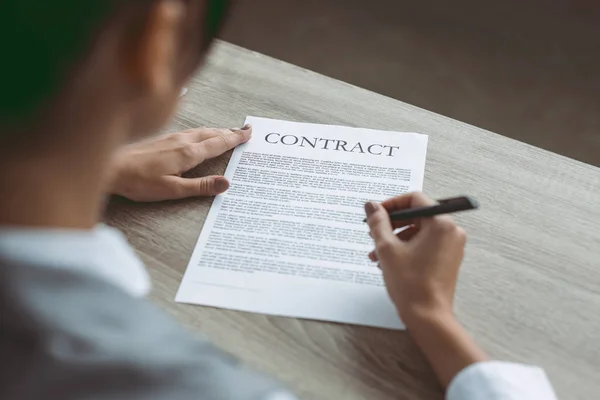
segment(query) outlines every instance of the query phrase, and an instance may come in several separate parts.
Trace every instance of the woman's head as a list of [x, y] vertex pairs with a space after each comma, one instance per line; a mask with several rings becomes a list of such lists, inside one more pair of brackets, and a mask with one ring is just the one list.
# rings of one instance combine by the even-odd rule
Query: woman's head
[[0, 142], [25, 139], [29, 131], [39, 133], [41, 126], [47, 127], [68, 120], [85, 130], [85, 125], [103, 123], [114, 124], [117, 120], [127, 128], [127, 135], [137, 136], [157, 129], [168, 120], [177, 101], [181, 88], [201, 62], [224, 17], [226, 6], [224, 0], [3, 0], [0, 10], [0, 40], [3, 60], [0, 64]]

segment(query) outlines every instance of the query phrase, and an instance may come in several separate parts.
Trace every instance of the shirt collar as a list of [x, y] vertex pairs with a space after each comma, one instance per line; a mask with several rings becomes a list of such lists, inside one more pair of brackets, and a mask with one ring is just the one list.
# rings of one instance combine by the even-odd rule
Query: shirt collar
[[122, 233], [115, 229], [99, 224], [95, 229], [91, 230], [0, 228], [0, 258], [52, 268], [59, 268], [90, 273], [119, 287], [135, 297], [145, 296], [149, 291], [151, 286], [150, 279], [143, 263], [137, 256]]

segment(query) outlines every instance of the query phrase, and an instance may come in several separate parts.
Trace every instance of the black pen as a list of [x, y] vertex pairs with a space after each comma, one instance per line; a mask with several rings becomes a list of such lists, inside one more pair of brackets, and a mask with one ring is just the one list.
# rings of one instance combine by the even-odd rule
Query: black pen
[[[431, 206], [406, 209], [390, 213], [390, 219], [393, 221], [397, 221], [408, 220], [416, 218], [432, 217], [438, 215], [463, 211], [472, 210], [479, 208], [479, 203], [474, 198], [467, 196], [461, 196], [447, 199], [438, 200], [438, 204]], [[368, 221], [365, 217], [364, 222]]]

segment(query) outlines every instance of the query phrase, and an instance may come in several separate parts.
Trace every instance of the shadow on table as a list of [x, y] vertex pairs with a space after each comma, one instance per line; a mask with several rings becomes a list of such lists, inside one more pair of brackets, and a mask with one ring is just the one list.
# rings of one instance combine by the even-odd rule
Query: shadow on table
[[394, 331], [374, 328], [353, 326], [347, 328], [348, 334], [348, 355], [353, 357], [356, 362], [348, 366], [351, 374], [372, 387], [376, 387], [385, 398], [396, 399], [443, 399], [443, 391], [426, 360], [410, 336], [407, 331]]

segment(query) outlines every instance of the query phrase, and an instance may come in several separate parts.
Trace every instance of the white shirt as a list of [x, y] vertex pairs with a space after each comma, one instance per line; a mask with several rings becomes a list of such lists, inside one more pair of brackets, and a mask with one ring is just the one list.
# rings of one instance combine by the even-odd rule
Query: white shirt
[[[90, 231], [49, 229], [44, 230], [0, 228], [0, 257], [9, 260], [88, 272], [117, 286], [135, 297], [143, 297], [150, 291], [151, 283], [143, 262], [139, 259], [121, 232], [100, 224], [96, 229]], [[543, 370], [537, 367], [497, 361], [491, 361], [473, 364], [458, 373], [449, 386], [446, 400], [555, 400], [556, 396]], [[288, 393], [275, 393], [264, 400], [297, 400], [294, 396]]]

